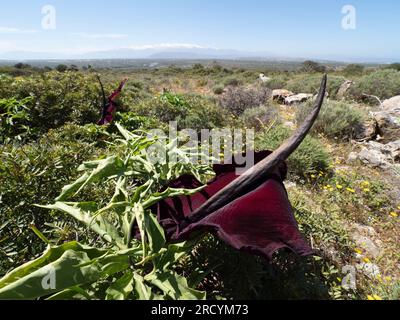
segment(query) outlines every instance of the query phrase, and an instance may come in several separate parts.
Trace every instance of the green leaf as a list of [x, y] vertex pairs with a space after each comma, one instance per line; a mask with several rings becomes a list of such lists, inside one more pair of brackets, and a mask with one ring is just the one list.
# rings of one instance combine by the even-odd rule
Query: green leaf
[[139, 300], [146, 300], [144, 301], [152, 300], [153, 294], [151, 288], [145, 284], [145, 282], [144, 278], [135, 272], [133, 273], [134, 281], [134, 290]]
[[143, 259], [145, 259], [146, 255], [146, 243], [145, 238], [146, 234], [145, 225], [145, 215], [144, 210], [141, 204], [135, 203], [134, 206], [133, 211], [135, 214], [135, 216], [139, 230], [141, 237], [142, 246], [143, 250]]
[[59, 201], [64, 201], [74, 194], [88, 179], [89, 178], [89, 174], [88, 173], [84, 173], [82, 176], [73, 183], [69, 185], [63, 186], [61, 194], [54, 200]]
[[49, 297], [45, 299], [47, 300], [92, 300], [92, 297], [83, 289], [78, 286], [72, 288], [64, 290]]
[[152, 253], [158, 253], [165, 245], [166, 241], [164, 231], [160, 224], [158, 223], [157, 219], [154, 215], [149, 212], [148, 211], [145, 215], [145, 228], [148, 239], [150, 251]]
[[124, 163], [118, 156], [112, 156], [98, 162], [98, 166], [92, 171], [88, 178], [80, 187], [75, 193], [75, 195], [79, 193], [85, 186], [94, 181], [99, 181], [103, 179], [118, 175], [122, 173], [124, 168]]
[[[89, 228], [100, 235], [103, 239], [110, 243], [118, 245], [121, 249], [126, 247], [123, 238], [121, 238], [117, 229], [113, 225], [100, 215], [98, 215], [95, 217], [90, 213], [79, 208], [80, 203], [72, 203], [57, 202], [53, 205], [49, 205], [43, 206], [36, 205], [39, 207], [44, 208], [51, 210], [58, 210], [66, 213], [70, 215], [77, 220], [84, 224]], [[89, 206], [83, 206], [87, 208]], [[73, 206], [69, 205], [73, 204]]]
[[120, 278], [113, 283], [106, 291], [106, 300], [126, 300], [129, 295], [133, 290], [133, 284], [134, 282], [133, 277], [133, 273], [128, 271], [127, 273], [126, 273]]
[[118, 123], [116, 123], [116, 126], [123, 137], [128, 141], [133, 140], [138, 138], [139, 136], [136, 135], [130, 132], [123, 127]]
[[188, 287], [187, 280], [183, 277], [175, 273], [171, 272], [163, 272], [161, 273], [154, 271], [150, 274], [144, 277], [144, 279], [152, 284], [157, 287], [166, 294], [166, 295], [175, 300], [204, 300], [206, 297], [206, 293], [192, 289]]
[[124, 270], [130, 266], [130, 255], [136, 253], [133, 251], [124, 251], [113, 253], [106, 250], [100, 250], [85, 246], [75, 242], [71, 242], [58, 247], [49, 248], [43, 256], [18, 268], [0, 280], [0, 299], [34, 299], [56, 293], [72, 287], [87, 283], [91, 283], [101, 278], [106, 277]]
[[143, 206], [145, 209], [149, 208], [157, 203], [162, 200], [168, 198], [170, 198], [184, 195], [185, 196], [190, 196], [195, 194], [204, 189], [205, 186], [204, 186], [194, 189], [185, 189], [167, 188], [164, 192], [152, 194], [147, 200], [143, 202]]

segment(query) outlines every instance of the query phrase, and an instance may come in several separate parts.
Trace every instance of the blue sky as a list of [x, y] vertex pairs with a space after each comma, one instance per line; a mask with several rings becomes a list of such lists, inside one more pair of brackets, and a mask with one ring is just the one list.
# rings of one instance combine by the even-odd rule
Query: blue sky
[[[266, 0], [117, 0], [110, 1], [94, 0], [14, 0], [0, 2], [0, 52], [17, 51], [84, 52], [128, 47], [155, 46], [162, 44], [173, 46], [179, 44], [250, 51], [266, 51], [284, 56], [317, 58], [354, 57], [373, 59], [378, 58], [394, 60], [400, 60], [399, 21], [400, 1], [396, 0], [282, 0], [278, 1]], [[56, 10], [56, 30], [43, 30], [41, 25], [43, 16], [41, 10], [44, 5], [53, 5]], [[344, 16], [341, 9], [345, 5], [352, 5], [356, 10], [356, 30], [344, 30], [341, 23]]]

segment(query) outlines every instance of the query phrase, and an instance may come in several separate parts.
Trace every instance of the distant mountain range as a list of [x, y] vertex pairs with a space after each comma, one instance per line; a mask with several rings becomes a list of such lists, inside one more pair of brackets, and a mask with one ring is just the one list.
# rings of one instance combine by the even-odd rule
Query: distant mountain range
[[240, 60], [266, 60], [289, 61], [295, 62], [310, 59], [325, 62], [347, 62], [370, 63], [387, 63], [396, 62], [396, 59], [370, 58], [335, 56], [329, 56], [317, 58], [315, 57], [292, 57], [274, 54], [274, 53], [263, 51], [256, 52], [224, 49], [208, 48], [195, 45], [174, 45], [168, 44], [164, 45], [154, 45], [107, 50], [82, 53], [37, 52], [19, 51], [0, 53], [0, 60], [26, 61], [27, 60], [80, 60], [111, 59], [150, 59], [199, 60], [203, 59]]
[[111, 50], [97, 51], [75, 54], [69, 54], [54, 52], [39, 52], [17, 51], [4, 53], [0, 54], [0, 59], [7, 60], [34, 60], [65, 59], [69, 60], [74, 59], [80, 60], [85, 59], [228, 59], [236, 60], [247, 59], [272, 59], [297, 60], [292, 58], [279, 56], [268, 52], [253, 52], [225, 49], [205, 48], [197, 46], [161, 46], [146, 46], [135, 48], [124, 48]]

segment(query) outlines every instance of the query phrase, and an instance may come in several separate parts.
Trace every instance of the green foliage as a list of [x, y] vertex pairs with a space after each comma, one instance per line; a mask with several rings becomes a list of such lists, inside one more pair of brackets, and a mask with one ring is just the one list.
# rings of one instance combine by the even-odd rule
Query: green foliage
[[116, 116], [115, 117], [115, 121], [119, 123], [125, 128], [130, 131], [141, 130], [148, 130], [158, 128], [160, 128], [162, 125], [158, 119], [144, 116], [138, 116], [133, 112], [117, 112]]
[[313, 61], [307, 60], [302, 65], [301, 71], [308, 73], [322, 73], [326, 71], [326, 67], [318, 63]]
[[[286, 88], [287, 89], [296, 93], [309, 93], [316, 94], [319, 92], [321, 81], [321, 75], [314, 75], [306, 74], [301, 76], [300, 76], [288, 81]], [[341, 77], [333, 76], [329, 76], [329, 80], [327, 86], [327, 91], [330, 97], [334, 98], [345, 80], [345, 78]]]
[[400, 71], [392, 69], [387, 69], [383, 70], [378, 70], [362, 77], [349, 89], [349, 96], [354, 99], [361, 101], [365, 100], [365, 95], [373, 95], [378, 97], [381, 99], [387, 99], [400, 94]]
[[342, 72], [347, 76], [358, 76], [363, 74], [364, 70], [364, 66], [359, 64], [349, 64], [344, 68]]
[[255, 89], [248, 89], [229, 87], [226, 91], [220, 98], [220, 104], [222, 108], [226, 110], [230, 113], [235, 116], [239, 116], [245, 112], [245, 110], [253, 108], [258, 107], [266, 103], [270, 100], [272, 93], [270, 89], [264, 87]]
[[[322, 143], [313, 137], [307, 136], [296, 152], [293, 153], [288, 160], [289, 172], [299, 177], [305, 177], [307, 174], [315, 172], [324, 171], [329, 167], [329, 156]], [[274, 150], [280, 146], [286, 139], [290, 137], [291, 131], [286, 127], [281, 125], [259, 134], [256, 138], [255, 145], [257, 150]]]
[[0, 98], [13, 98], [14, 91], [13, 87], [14, 79], [11, 77], [5, 74], [0, 73]]
[[19, 139], [21, 139], [23, 135], [28, 134], [32, 130], [28, 125], [30, 119], [29, 116], [29, 110], [26, 105], [31, 101], [31, 96], [20, 101], [16, 100], [15, 98], [9, 99], [0, 99], [0, 142], [5, 142], [16, 137]]
[[285, 88], [287, 85], [287, 79], [285, 79], [285, 77], [278, 76], [274, 76], [272, 79], [263, 84], [265, 86], [271, 89], [272, 90]]
[[95, 123], [100, 116], [100, 112], [102, 104], [102, 99], [97, 81], [94, 76], [76, 72], [66, 72], [61, 74], [57, 72], [52, 72], [41, 75], [36, 75], [13, 82], [12, 91], [5, 96], [9, 98], [23, 99], [27, 97], [31, 97], [30, 103], [27, 106], [29, 110], [29, 116], [30, 120], [29, 125], [32, 128], [36, 128], [42, 132], [47, 132], [48, 129], [57, 128], [68, 122], [83, 125], [89, 123]]
[[61, 64], [57, 66], [56, 69], [57, 71], [63, 73], [61, 72], [66, 72], [68, 70], [68, 66], [63, 64]]
[[189, 95], [185, 96], [170, 93], [148, 100], [144, 101], [133, 108], [136, 114], [156, 119], [166, 124], [172, 121], [177, 121], [179, 130], [189, 128], [197, 130], [204, 129], [212, 129], [212, 128], [224, 126], [227, 119], [218, 107], [213, 99], [195, 95]]
[[[327, 137], [331, 138], [350, 139], [354, 132], [354, 130], [364, 122], [366, 115], [359, 109], [349, 103], [329, 100], [325, 102], [320, 113], [318, 118], [315, 123], [313, 129], [314, 132], [323, 134]], [[297, 123], [302, 123], [309, 114], [313, 106], [313, 103], [308, 102], [298, 107], [296, 114], [296, 119]]]
[[225, 87], [230, 86], [236, 87], [242, 84], [241, 80], [238, 79], [234, 77], [231, 77], [227, 78], [224, 82]]
[[280, 122], [280, 117], [279, 110], [277, 106], [273, 104], [268, 104], [270, 105], [265, 105], [254, 108], [248, 109], [240, 116], [239, 121], [241, 121], [245, 127], [249, 128], [253, 128], [257, 131], [263, 130], [267, 127], [272, 124], [276, 124]]
[[215, 86], [213, 90], [214, 94], [219, 95], [223, 94], [224, 90], [224, 87], [222, 86]]
[[[73, 183], [65, 186], [54, 204], [40, 207], [47, 209], [60, 211], [76, 220], [97, 235], [90, 239], [91, 247], [74, 241], [57, 246], [51, 244], [41, 257], [14, 270], [0, 280], [0, 299], [33, 299], [37, 298], [60, 299], [185, 299], [205, 299], [205, 293], [190, 288], [186, 279], [174, 270], [176, 263], [185, 253], [190, 245], [186, 243], [167, 245], [163, 229], [149, 209], [160, 200], [171, 197], [183, 195], [192, 195], [201, 189], [190, 190], [165, 188], [170, 180], [175, 179], [185, 173], [192, 174], [202, 182], [213, 174], [208, 166], [191, 164], [189, 150], [178, 149], [172, 141], [167, 144], [159, 144], [157, 140], [150, 140], [143, 136], [138, 136], [117, 125], [123, 137], [121, 155], [113, 155], [103, 159], [83, 163], [78, 169], [84, 174]], [[71, 202], [71, 198], [77, 199], [86, 188], [93, 184], [101, 184], [112, 180], [115, 186], [114, 193], [105, 203], [92, 199], [84, 201]], [[151, 152], [143, 152], [156, 145], [158, 150], [168, 155], [166, 162], [155, 162], [151, 160]], [[49, 275], [49, 270], [53, 270], [57, 286], [49, 288], [43, 287], [43, 279]], [[133, 225], [137, 225], [140, 235], [140, 240], [133, 239]]]
[[[0, 244], [0, 274], [5, 274], [10, 268], [36, 256], [43, 249], [43, 245], [28, 228], [32, 222], [42, 231], [48, 232], [52, 229], [45, 225], [57, 221], [57, 217], [51, 217], [45, 210], [32, 206], [36, 203], [41, 203], [56, 197], [58, 190], [66, 183], [76, 176], [75, 168], [83, 161], [87, 160], [99, 153], [104, 140], [108, 138], [107, 133], [97, 126], [80, 127], [75, 125], [68, 125], [59, 129], [51, 130], [38, 141], [22, 145], [14, 144], [8, 144], [0, 146], [0, 222], [2, 238]], [[71, 232], [66, 232], [65, 238], [69, 239]]]
[[395, 63], [388, 65], [383, 68], [387, 69], [393, 69], [399, 71], [400, 71], [400, 63]]

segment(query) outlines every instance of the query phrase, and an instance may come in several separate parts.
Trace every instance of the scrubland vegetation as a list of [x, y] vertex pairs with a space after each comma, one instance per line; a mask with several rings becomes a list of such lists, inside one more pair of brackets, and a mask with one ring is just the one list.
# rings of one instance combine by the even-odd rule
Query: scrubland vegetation
[[[45, 257], [37, 260], [37, 265], [43, 266], [60, 258], [67, 251], [80, 263], [87, 266], [87, 279], [78, 278], [82, 271], [71, 265], [66, 267], [66, 274], [76, 274], [76, 282], [65, 280], [63, 291], [53, 293], [52, 299], [186, 299], [370, 299], [400, 299], [400, 188], [400, 172], [388, 172], [356, 162], [347, 163], [348, 155], [357, 147], [354, 141], [355, 129], [368, 119], [370, 111], [378, 105], [375, 96], [383, 100], [400, 94], [400, 72], [397, 67], [367, 68], [355, 64], [337, 70], [308, 62], [300, 69], [291, 71], [225, 68], [215, 63], [199, 64], [185, 68], [173, 66], [152, 70], [100, 69], [60, 66], [53, 70], [20, 64], [14, 67], [0, 67], [0, 265], [0, 290], [20, 277], [29, 275], [29, 265], [11, 274], [15, 268], [41, 256], [48, 244], [52, 245]], [[268, 263], [258, 257], [236, 251], [209, 234], [193, 242], [174, 245], [166, 244], [162, 229], [153, 216], [142, 214], [153, 200], [187, 192], [183, 190], [172, 190], [163, 194], [158, 193], [168, 180], [184, 172], [192, 172], [204, 181], [213, 173], [201, 166], [158, 168], [146, 171], [146, 160], [138, 152], [148, 141], [133, 138], [131, 131], [168, 127], [168, 121], [178, 121], [178, 129], [252, 128], [256, 130], [255, 149], [261, 150], [277, 148], [305, 118], [311, 106], [310, 102], [286, 107], [272, 100], [272, 89], [286, 89], [296, 93], [317, 94], [322, 72], [329, 72], [328, 97], [312, 132], [288, 161], [289, 172], [287, 188], [301, 230], [315, 251], [314, 256], [303, 258], [281, 251]], [[102, 100], [95, 74], [101, 74], [107, 92], [111, 92], [122, 78], [129, 77], [129, 83], [120, 98], [120, 108], [112, 125], [105, 127], [95, 125], [100, 116]], [[138, 168], [135, 177], [141, 182], [129, 194], [140, 194], [140, 206], [134, 208], [134, 217], [127, 215], [124, 219], [98, 214], [108, 206], [127, 201], [127, 179], [133, 178], [125, 171], [116, 181], [114, 173], [128, 163], [131, 168]], [[379, 244], [380, 252], [373, 256], [355, 240], [354, 232], [360, 229], [372, 231], [367, 236]], [[355, 287], [347, 287], [342, 279], [349, 276], [348, 266], [379, 266], [379, 273], [354, 272]], [[127, 231], [134, 218], [141, 222], [142, 238], [132, 245]], [[49, 298], [41, 291], [19, 292], [17, 286], [12, 297]], [[336, 96], [345, 79], [355, 82], [342, 98]], [[80, 211], [84, 207], [97, 217], [94, 221], [87, 221]], [[107, 241], [98, 236], [111, 229], [116, 230]], [[163, 169], [175, 173], [164, 180], [153, 180], [155, 176], [167, 176]], [[258, 77], [261, 71], [272, 79], [263, 84]], [[57, 199], [69, 204], [47, 207]], [[87, 180], [78, 180], [85, 171]], [[134, 264], [136, 272], [127, 272]], [[127, 209], [122, 205], [115, 210]]]

